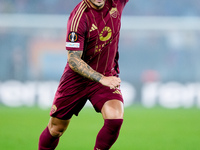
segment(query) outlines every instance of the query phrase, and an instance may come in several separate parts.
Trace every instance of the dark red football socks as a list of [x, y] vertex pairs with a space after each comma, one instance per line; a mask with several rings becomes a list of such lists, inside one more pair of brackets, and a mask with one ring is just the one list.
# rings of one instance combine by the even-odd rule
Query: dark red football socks
[[44, 128], [46, 129], [41, 133], [39, 140], [39, 146], [38, 150], [54, 150], [58, 144], [59, 140], [59, 138], [55, 137], [52, 136], [49, 131], [48, 127]]
[[97, 136], [95, 145], [94, 150], [109, 150], [113, 144], [114, 144], [118, 137], [121, 126], [123, 122], [123, 119], [106, 119], [105, 118], [104, 125], [99, 132]]

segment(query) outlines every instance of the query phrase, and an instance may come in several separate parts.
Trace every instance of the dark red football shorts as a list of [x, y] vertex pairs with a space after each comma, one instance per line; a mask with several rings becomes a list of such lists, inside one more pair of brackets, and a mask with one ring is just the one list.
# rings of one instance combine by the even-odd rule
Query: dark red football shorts
[[77, 115], [78, 117], [78, 114], [85, 104], [87, 100], [91, 100], [90, 101], [97, 112], [101, 112], [101, 110], [103, 106], [106, 101], [116, 99], [122, 102], [123, 102], [122, 94], [120, 89], [111, 89], [97, 82], [92, 81], [88, 79], [84, 78], [80, 77], [82, 78], [77, 78], [76, 80], [72, 80], [68, 79], [67, 82], [61, 80], [54, 99], [50, 114], [50, 116], [65, 120], [71, 118], [73, 114]]

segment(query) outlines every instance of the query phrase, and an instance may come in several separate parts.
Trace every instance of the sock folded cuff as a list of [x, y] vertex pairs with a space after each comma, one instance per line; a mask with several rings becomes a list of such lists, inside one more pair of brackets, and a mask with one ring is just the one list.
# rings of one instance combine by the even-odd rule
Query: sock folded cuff
[[48, 126], [47, 126], [44, 131], [46, 132], [46, 136], [50, 137], [48, 138], [51, 139], [57, 139], [59, 137], [55, 137], [51, 135], [49, 130]]
[[41, 134], [39, 140], [39, 145], [38, 149], [41, 150], [54, 150], [58, 144], [59, 140], [59, 139], [58, 137], [54, 137], [51, 135], [49, 130], [47, 126]]
[[104, 126], [106, 126], [111, 129], [115, 130], [119, 130], [120, 129], [123, 122], [123, 119], [105, 119], [104, 122]]
[[104, 121], [104, 125], [100, 131], [97, 136], [96, 142], [94, 150], [99, 150], [97, 149], [105, 150], [109, 150], [112, 145], [114, 144], [118, 137], [122, 123], [123, 123], [123, 119], [105, 119]]

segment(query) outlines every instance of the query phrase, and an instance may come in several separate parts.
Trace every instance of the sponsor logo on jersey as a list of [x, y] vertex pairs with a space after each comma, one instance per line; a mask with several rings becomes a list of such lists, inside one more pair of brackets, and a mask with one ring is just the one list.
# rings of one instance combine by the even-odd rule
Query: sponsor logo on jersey
[[53, 105], [51, 109], [51, 112], [52, 114], [56, 112], [57, 110], [57, 109], [56, 105]]
[[110, 13], [110, 14], [113, 18], [117, 18], [118, 14], [118, 12], [117, 8], [112, 8], [109, 13]]
[[71, 42], [76, 42], [78, 40], [78, 36], [77, 33], [73, 32], [70, 32], [68, 36], [68, 40]]
[[96, 30], [97, 28], [93, 23], [91, 28], [90, 31], [90, 32]]
[[66, 47], [76, 48], [80, 48], [80, 43], [78, 43], [66, 42]]
[[112, 31], [110, 27], [106, 26], [104, 28], [99, 35], [99, 39], [102, 41], [108, 41], [110, 39], [112, 35]]

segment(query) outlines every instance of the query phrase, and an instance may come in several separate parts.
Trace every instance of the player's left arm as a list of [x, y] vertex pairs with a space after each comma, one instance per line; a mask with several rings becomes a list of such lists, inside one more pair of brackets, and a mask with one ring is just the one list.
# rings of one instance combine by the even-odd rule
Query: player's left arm
[[85, 77], [97, 82], [101, 81], [100, 80], [103, 76], [103, 75], [99, 73], [94, 70], [85, 62], [81, 59], [81, 57], [83, 53], [83, 51], [69, 51], [68, 49], [68, 60], [70, 68], [74, 71]]

